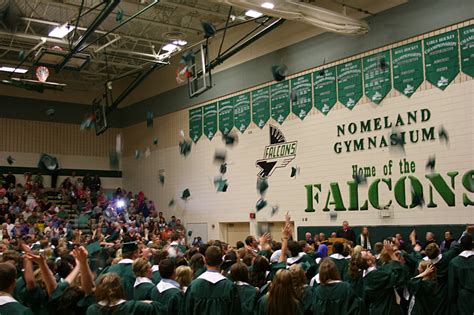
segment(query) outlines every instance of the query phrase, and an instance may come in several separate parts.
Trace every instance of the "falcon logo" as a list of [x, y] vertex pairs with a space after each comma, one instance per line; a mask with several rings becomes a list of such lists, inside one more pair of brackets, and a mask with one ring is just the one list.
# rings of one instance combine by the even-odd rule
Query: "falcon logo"
[[265, 147], [263, 159], [256, 161], [256, 166], [261, 169], [258, 174], [259, 178], [263, 179], [267, 178], [272, 175], [276, 168], [281, 168], [286, 166], [296, 157], [297, 141], [287, 142], [282, 132], [277, 128], [271, 125], [270, 126], [270, 145]]

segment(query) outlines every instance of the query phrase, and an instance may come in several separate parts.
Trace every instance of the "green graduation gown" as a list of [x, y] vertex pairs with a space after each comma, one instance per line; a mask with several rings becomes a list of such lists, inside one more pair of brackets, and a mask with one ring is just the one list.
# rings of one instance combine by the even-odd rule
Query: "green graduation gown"
[[104, 314], [123, 315], [162, 315], [166, 314], [161, 308], [160, 304], [156, 302], [149, 303], [145, 303], [138, 301], [133, 300], [129, 301], [122, 300], [114, 306], [109, 307], [103, 306], [98, 303], [91, 305], [87, 310], [87, 315], [100, 315]]
[[34, 315], [41, 315], [48, 314], [47, 305], [48, 307], [48, 295], [46, 291], [42, 288], [37, 285], [29, 291], [25, 285], [19, 293], [19, 300], [21, 300], [24, 305], [30, 308]]
[[429, 315], [433, 314], [434, 307], [433, 303], [434, 299], [436, 284], [434, 281], [428, 280], [423, 281], [421, 278], [413, 278], [408, 281], [407, 285], [410, 295], [410, 299], [409, 303], [408, 314], [413, 315]]
[[[268, 314], [268, 307], [267, 296], [269, 295], [263, 295], [259, 300], [256, 308], [255, 315], [271, 315], [273, 314]], [[305, 314], [303, 312], [303, 308], [300, 304], [300, 307], [296, 310], [295, 314], [301, 315]]]
[[135, 276], [133, 272], [132, 267], [133, 260], [129, 259], [123, 259], [116, 264], [105, 268], [101, 274], [112, 273], [112, 272], [118, 274], [122, 280], [122, 284], [123, 284], [127, 300], [132, 300], [134, 296], [134, 290]]
[[137, 277], [135, 282], [134, 285], [134, 300], [142, 301], [145, 300], [151, 300], [151, 292], [154, 288], [155, 286], [151, 280], [145, 277]]
[[370, 315], [378, 315], [382, 314], [387, 315], [397, 315], [401, 314], [401, 309], [396, 300], [395, 290], [394, 287], [400, 284], [400, 279], [403, 277], [402, 272], [403, 271], [402, 264], [396, 261], [393, 261], [378, 269], [368, 270], [363, 280], [364, 290], [363, 297], [364, 295], [364, 303]]
[[335, 263], [340, 275], [341, 279], [345, 281], [346, 279], [347, 281], [347, 276], [349, 260], [340, 254], [333, 254], [329, 256], [333, 261]]
[[195, 280], [192, 281], [186, 292], [185, 301], [185, 312], [187, 315], [196, 314], [207, 314], [211, 315], [218, 314], [232, 315], [237, 314], [241, 314], [241, 309], [240, 300], [237, 289], [231, 281], [220, 274], [220, 273], [212, 271], [206, 271]]
[[155, 285], [159, 283], [161, 280], [161, 274], [160, 276], [158, 265], [154, 265], [153, 267], [152, 265], [152, 280]]
[[179, 287], [179, 284], [172, 280], [166, 279], [162, 279], [151, 291], [150, 297], [152, 301], [156, 301], [163, 305], [164, 310], [169, 314], [181, 314], [183, 310], [184, 296], [182, 292]]
[[470, 315], [474, 314], [474, 250], [468, 251], [466, 250], [452, 260], [449, 265], [449, 292], [450, 300], [454, 308], [454, 314], [465, 315], [469, 314]]
[[5, 296], [0, 296], [0, 314], [11, 315], [33, 315], [33, 312], [31, 310], [20, 303], [12, 297], [7, 295], [3, 295]]
[[312, 309], [314, 315], [345, 315], [358, 314], [361, 302], [361, 301], [354, 293], [349, 283], [339, 281], [324, 285], [320, 285], [315, 289]]
[[242, 311], [241, 314], [244, 315], [253, 315], [257, 302], [257, 296], [258, 292], [256, 288], [249, 284], [244, 282], [237, 281], [235, 284], [236, 285], [242, 307]]

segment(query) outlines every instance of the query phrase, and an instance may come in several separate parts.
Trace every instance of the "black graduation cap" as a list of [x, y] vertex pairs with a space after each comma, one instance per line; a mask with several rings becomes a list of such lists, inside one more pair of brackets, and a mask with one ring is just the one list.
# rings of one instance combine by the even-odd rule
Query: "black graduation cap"
[[155, 136], [155, 138], [153, 138], [153, 143], [154, 145], [158, 145], [158, 140]]
[[386, 57], [383, 57], [379, 58], [379, 65], [380, 69], [385, 70], [388, 65], [387, 66], [387, 62], [385, 58]]
[[13, 157], [9, 155], [6, 159], [7, 163], [10, 165], [14, 164], [16, 161]]
[[203, 21], [201, 24], [204, 32], [205, 34], [205, 38], [207, 38], [211, 37], [215, 35], [217, 31], [215, 26], [211, 23], [206, 21]]
[[133, 252], [139, 249], [138, 248], [137, 242], [131, 241], [133, 242], [124, 242], [122, 245], [122, 253]]
[[268, 183], [269, 182], [265, 179], [258, 179], [257, 182], [257, 190], [260, 195], [263, 195], [267, 190], [269, 186]]
[[54, 116], [55, 114], [55, 109], [51, 108], [49, 108], [46, 112], [47, 116]]
[[292, 178], [296, 178], [296, 177], [300, 172], [300, 168], [296, 166], [297, 167], [293, 167], [292, 166], [291, 171], [290, 177]]
[[[399, 148], [404, 154], [405, 152], [405, 147], [404, 149], [405, 143], [405, 141], [401, 133], [398, 133], [398, 131], [394, 129], [392, 129], [392, 131], [390, 135], [389, 136], [390, 139], [396, 140], [397, 143], [393, 146], [390, 147]], [[395, 135], [393, 138], [392, 135]]]
[[272, 207], [271, 216], [274, 216], [279, 210], [279, 206], [277, 205], [275, 205]]
[[49, 173], [55, 171], [59, 168], [59, 164], [57, 158], [47, 154], [42, 154], [38, 163], [38, 167], [41, 171], [45, 173]]
[[265, 207], [267, 206], [267, 202], [262, 198], [258, 200], [256, 204], [256, 208], [257, 212], [261, 210]]
[[159, 170], [159, 180], [162, 186], [163, 184], [164, 186], [165, 180], [165, 175], [164, 170]]
[[318, 75], [322, 77], [323, 76], [325, 75], [325, 69], [323, 68], [318, 71]]
[[119, 9], [116, 14], [115, 20], [117, 21], [115, 22], [122, 22], [124, 15], [124, 11], [120, 9]]
[[426, 164], [426, 169], [432, 171], [436, 168], [435, 167], [436, 161], [435, 156], [430, 156]]
[[175, 200], [173, 199], [171, 199], [168, 204], [168, 207], [173, 207], [175, 204]]
[[218, 163], [220, 164], [225, 163], [226, 159], [226, 150], [216, 150], [214, 156], [214, 162]]
[[271, 70], [273, 77], [275, 81], [283, 81], [286, 77], [288, 74], [288, 69], [286, 65], [273, 65], [271, 68]]
[[446, 129], [442, 126], [441, 126], [438, 131], [439, 138], [441, 142], [445, 141], [443, 142], [449, 143], [449, 137]]
[[227, 163], [224, 163], [220, 165], [220, 172], [221, 174], [225, 174], [227, 171]]
[[191, 50], [187, 50], [189, 51], [184, 52], [181, 57], [180, 62], [184, 64], [185, 64], [189, 61], [192, 61], [194, 59], [195, 55], [193, 51]]
[[190, 191], [187, 187], [182, 193], [181, 199], [185, 200], [185, 201], [191, 196]]
[[361, 175], [362, 174], [357, 174], [354, 178], [355, 182], [360, 185], [366, 185], [367, 183], [367, 179], [363, 174]]
[[238, 141], [238, 137], [236, 133], [226, 133], [228, 134], [224, 134], [222, 138], [223, 142], [228, 146], [234, 146]]
[[111, 169], [118, 169], [119, 165], [119, 154], [115, 151], [117, 150], [111, 150], [109, 153], [109, 165]]
[[192, 143], [189, 141], [183, 139], [179, 144], [180, 152], [180, 154], [186, 157], [191, 151], [191, 149]]
[[228, 187], [227, 179], [223, 179], [222, 176], [216, 176], [214, 179], [214, 185], [218, 193], [219, 192], [226, 192]]
[[412, 203], [416, 208], [416, 206], [420, 206], [422, 209], [425, 203], [424, 198], [422, 191], [421, 193], [416, 193], [413, 189], [411, 190], [412, 196]]
[[153, 124], [154, 116], [153, 112], [147, 112], [146, 116], [146, 120], [147, 128], [149, 128], [153, 127]]
[[187, 232], [188, 237], [191, 237], [193, 232], [194, 231], [190, 230]]
[[296, 90], [292, 90], [290, 94], [291, 99], [293, 103], [297, 102], [298, 98], [298, 96]]

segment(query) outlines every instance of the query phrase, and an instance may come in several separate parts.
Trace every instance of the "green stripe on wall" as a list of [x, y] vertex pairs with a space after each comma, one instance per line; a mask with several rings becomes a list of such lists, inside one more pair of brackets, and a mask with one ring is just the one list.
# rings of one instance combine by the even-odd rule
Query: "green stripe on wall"
[[[72, 176], [72, 173], [75, 172], [77, 176], [84, 176], [88, 174], [92, 176], [98, 175], [99, 177], [118, 178], [122, 178], [122, 171], [104, 170], [100, 170], [78, 169], [59, 169], [59, 176]], [[27, 172], [34, 174], [38, 172], [38, 168], [32, 167], [24, 167], [4, 166], [0, 166], [0, 173], [6, 174], [10, 172], [14, 174], [23, 174]], [[50, 175], [48, 174], [42, 174], [45, 175]]]

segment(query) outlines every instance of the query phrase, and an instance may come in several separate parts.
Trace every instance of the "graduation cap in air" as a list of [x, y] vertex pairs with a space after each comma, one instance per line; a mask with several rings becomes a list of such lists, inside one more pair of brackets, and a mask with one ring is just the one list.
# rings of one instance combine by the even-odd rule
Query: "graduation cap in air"
[[149, 128], [153, 127], [153, 124], [154, 116], [153, 112], [147, 112], [146, 117], [146, 122], [147, 128]]
[[214, 179], [214, 185], [218, 193], [219, 192], [226, 192], [228, 187], [227, 179], [223, 179], [223, 177], [221, 176], [216, 176]]
[[379, 61], [379, 68], [383, 70], [385, 70], [386, 69], [388, 65], [386, 60], [385, 57], [380, 57], [378, 61]]
[[187, 50], [189, 51], [184, 52], [181, 57], [180, 62], [181, 63], [183, 64], [187, 64], [188, 62], [193, 60], [195, 56], [194, 52], [191, 50]]
[[215, 35], [217, 31], [215, 26], [212, 23], [205, 21], [204, 20], [201, 24], [202, 27], [205, 35], [205, 38], [207, 38], [211, 37]]
[[137, 242], [131, 241], [133, 242], [124, 242], [122, 245], [122, 253], [128, 253], [133, 252], [139, 249], [138, 248]]
[[191, 152], [191, 148], [192, 144], [191, 141], [188, 141], [184, 139], [179, 143], [180, 154], [186, 157]]
[[292, 166], [291, 171], [290, 177], [292, 178], [296, 178], [297, 174], [298, 176], [300, 172], [300, 168], [296, 166], [297, 167], [293, 167]]
[[256, 204], [256, 208], [257, 212], [261, 210], [265, 207], [267, 206], [267, 202], [262, 198], [258, 200]]
[[441, 142], [449, 143], [449, 137], [446, 129], [442, 126], [438, 129], [438, 135]]
[[120, 9], [119, 9], [116, 14], [115, 20], [117, 21], [115, 22], [122, 22], [124, 15], [124, 11]]
[[220, 165], [220, 172], [221, 174], [225, 174], [227, 171], [227, 163], [224, 163]]
[[121, 154], [123, 150], [123, 139], [121, 134], [120, 133], [116, 135], [116, 150], [115, 150], [117, 154]]
[[238, 137], [236, 133], [227, 133], [229, 134], [224, 134], [222, 138], [223, 142], [228, 146], [233, 146], [238, 143]]
[[182, 193], [181, 199], [185, 200], [185, 201], [191, 196], [190, 191], [187, 187]]
[[21, 61], [23, 61], [25, 57], [25, 52], [24, 50], [20, 50], [18, 53], [18, 59]]
[[294, 103], [297, 102], [298, 98], [298, 94], [297, 94], [296, 90], [292, 90], [290, 94], [291, 101]]
[[173, 207], [175, 204], [175, 200], [173, 199], [171, 199], [168, 204], [168, 207]]
[[268, 183], [269, 182], [265, 179], [258, 179], [257, 182], [257, 190], [260, 195], [263, 195], [267, 190], [269, 186]]
[[357, 174], [354, 178], [355, 182], [359, 185], [366, 185], [367, 183], [367, 178], [362, 174]]
[[111, 169], [118, 169], [119, 165], [119, 154], [115, 151], [117, 150], [111, 150], [109, 153], [109, 165]]
[[155, 138], [153, 138], [153, 143], [154, 145], [158, 145], [158, 140], [155, 136]]
[[288, 74], [288, 69], [286, 65], [273, 65], [271, 68], [271, 70], [273, 77], [275, 81], [283, 81], [286, 77]]
[[40, 157], [38, 164], [38, 167], [42, 172], [47, 173], [53, 172], [59, 169], [59, 164], [57, 158], [47, 154], [42, 154]]
[[135, 152], [134, 156], [137, 161], [141, 156], [142, 154], [142, 151], [139, 149], [136, 149]]
[[217, 163], [221, 164], [225, 163], [226, 159], [226, 150], [216, 150], [214, 156], [214, 162]]
[[101, 249], [101, 247], [99, 241], [94, 241], [96, 242], [89, 243], [86, 247], [87, 251], [89, 256], [91, 256], [100, 251]]
[[92, 115], [89, 115], [83, 119], [81, 123], [80, 129], [81, 131], [83, 130], [92, 128], [92, 127], [94, 124], [94, 119]]
[[50, 116], [51, 117], [55, 115], [55, 109], [51, 108], [49, 108], [46, 112], [47, 116]]
[[397, 129], [392, 129], [391, 133], [389, 134], [389, 138], [396, 141], [396, 144], [390, 147], [391, 148], [397, 148], [404, 153], [405, 153], [405, 139], [401, 136], [403, 135], [396, 130]]
[[271, 216], [273, 216], [279, 211], [279, 207], [278, 205], [274, 205], [273, 207], [272, 205]]
[[432, 171], [436, 168], [435, 167], [436, 161], [435, 156], [430, 156], [426, 164], [426, 169]]
[[193, 233], [192, 229], [191, 231], [190, 229], [187, 233], [188, 237], [191, 237]]
[[[324, 67], [322, 68], [318, 71], [318, 75], [320, 76], [324, 76], [325, 74], [325, 69]], [[323, 60], [323, 64], [322, 62], [323, 66], [326, 62], [326, 55]]]
[[162, 185], [164, 185], [165, 181], [165, 172], [162, 168], [162, 170], [159, 170], [159, 180]]
[[151, 151], [150, 147], [148, 147], [145, 149], [144, 156], [145, 154], [145, 158], [147, 158], [151, 155]]
[[422, 209], [424, 205], [425, 204], [424, 197], [422, 192], [420, 193], [415, 192], [413, 188], [412, 188], [411, 192], [412, 196], [412, 203], [414, 207], [420, 206]]
[[7, 163], [10, 165], [14, 164], [16, 161], [13, 157], [9, 155], [6, 159]]

